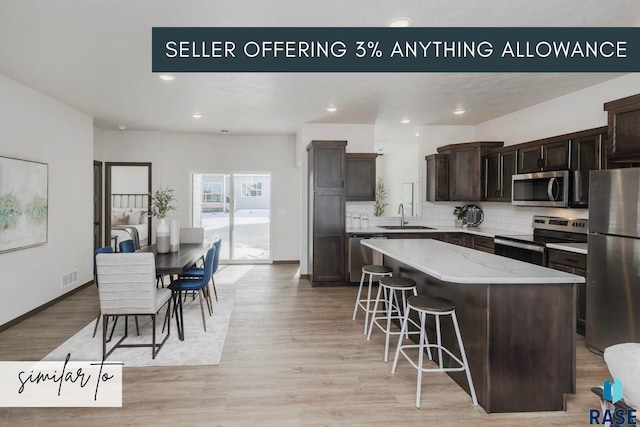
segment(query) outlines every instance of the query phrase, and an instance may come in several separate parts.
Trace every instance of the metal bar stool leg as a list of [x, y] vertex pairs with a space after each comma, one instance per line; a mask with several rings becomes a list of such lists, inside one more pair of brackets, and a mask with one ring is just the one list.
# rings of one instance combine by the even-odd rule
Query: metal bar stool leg
[[465, 368], [465, 372], [468, 382], [473, 403], [476, 407], [478, 405], [477, 398], [475, 390], [471, 376], [469, 366], [467, 359], [466, 354], [459, 329], [457, 317], [454, 311], [452, 314], [452, 318], [457, 339], [463, 363]]
[[361, 275], [361, 278], [359, 288], [356, 299], [356, 301], [354, 309], [352, 321], [353, 320], [357, 319], [356, 318], [357, 311], [361, 300], [361, 296], [363, 285], [365, 274], [364, 270]]
[[369, 273], [369, 282], [367, 296], [365, 315], [364, 331], [363, 335], [367, 335], [367, 330], [369, 318], [370, 308], [371, 293], [372, 287], [373, 275]]

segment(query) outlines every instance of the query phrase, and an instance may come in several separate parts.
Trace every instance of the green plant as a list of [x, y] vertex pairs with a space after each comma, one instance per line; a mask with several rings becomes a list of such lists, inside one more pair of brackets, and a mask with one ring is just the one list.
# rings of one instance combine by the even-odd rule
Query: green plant
[[465, 220], [466, 218], [466, 216], [467, 206], [456, 206], [454, 209], [453, 213], [459, 221], [460, 220]]
[[386, 203], [387, 193], [382, 180], [381, 177], [378, 177], [376, 185], [375, 196], [376, 196], [374, 206], [374, 216], [382, 216], [385, 208], [388, 204]]
[[173, 194], [174, 189], [164, 188], [160, 187], [151, 197], [151, 206], [150, 210], [145, 213], [149, 216], [155, 217], [159, 219], [163, 219], [167, 217], [168, 212], [175, 209], [171, 204], [171, 202], [176, 200]]

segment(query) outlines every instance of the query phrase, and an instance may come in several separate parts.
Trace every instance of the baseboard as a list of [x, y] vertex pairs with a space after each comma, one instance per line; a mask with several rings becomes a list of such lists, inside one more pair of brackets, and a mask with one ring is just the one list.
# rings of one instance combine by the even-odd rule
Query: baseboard
[[272, 264], [298, 264], [299, 266], [300, 261], [298, 260], [274, 260], [273, 259]]
[[50, 307], [63, 300], [69, 296], [86, 287], [94, 284], [94, 280], [92, 280], [66, 293], [40, 306], [35, 308], [24, 314], [0, 326], [0, 333], [16, 325], [34, 315]]

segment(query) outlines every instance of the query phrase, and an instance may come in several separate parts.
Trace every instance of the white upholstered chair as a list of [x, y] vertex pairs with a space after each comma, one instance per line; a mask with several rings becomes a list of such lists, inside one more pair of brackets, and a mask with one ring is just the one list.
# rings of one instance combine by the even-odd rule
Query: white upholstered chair
[[[96, 256], [96, 264], [99, 287], [100, 308], [103, 319], [103, 361], [118, 347], [152, 347], [152, 359], [157, 355], [169, 336], [170, 327], [161, 343], [156, 344], [156, 314], [166, 303], [168, 316], [170, 312], [171, 290], [162, 288], [158, 289], [155, 283], [156, 275], [154, 253], [118, 253], [116, 254], [100, 254]], [[150, 315], [152, 319], [152, 342], [148, 344], [122, 344], [127, 337], [127, 315]], [[125, 328], [124, 335], [108, 352], [106, 348], [106, 342], [107, 329], [105, 320], [107, 316], [125, 316]]]

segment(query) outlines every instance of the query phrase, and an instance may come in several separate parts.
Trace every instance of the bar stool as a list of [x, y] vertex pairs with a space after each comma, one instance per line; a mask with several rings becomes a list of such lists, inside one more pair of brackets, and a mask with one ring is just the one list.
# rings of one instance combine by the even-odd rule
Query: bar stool
[[[362, 273], [360, 283], [353, 314], [353, 320], [357, 319], [356, 318], [357, 311], [359, 307], [363, 309], [365, 313], [364, 335], [367, 335], [367, 329], [369, 322], [369, 313], [371, 313], [370, 305], [373, 276], [391, 276], [393, 270], [387, 266], [379, 265], [366, 265], [362, 267]], [[368, 291], [366, 299], [362, 297], [362, 292], [365, 274], [369, 274], [368, 285]]]
[[[473, 403], [477, 406], [477, 399], [466, 356], [455, 312], [455, 306], [451, 301], [441, 298], [424, 295], [408, 297], [407, 308], [404, 318], [391, 372], [395, 374], [399, 353], [403, 355], [418, 372], [417, 379], [416, 408], [420, 406], [422, 372], [444, 372], [465, 371]], [[451, 315], [462, 360], [457, 357], [450, 351], [441, 345], [440, 316]], [[418, 345], [402, 345], [402, 335], [406, 330], [411, 309], [416, 311], [420, 318], [420, 340]], [[424, 348], [438, 348], [438, 358], [439, 366], [435, 368], [423, 368]], [[437, 344], [429, 344], [426, 338], [426, 315], [435, 315], [435, 322], [437, 338]], [[447, 353], [460, 367], [443, 367], [442, 351]], [[418, 365], [404, 351], [409, 348], [419, 348]], [[429, 351], [429, 359], [433, 360]]]
[[[379, 286], [371, 317], [371, 322], [368, 331], [367, 341], [369, 341], [371, 337], [373, 326], [376, 325], [385, 333], [385, 345], [384, 362], [388, 362], [388, 355], [390, 335], [397, 335], [401, 333], [400, 331], [391, 331], [391, 321], [394, 319], [403, 320], [403, 314], [406, 312], [407, 294], [417, 296], [417, 286], [415, 281], [409, 278], [397, 277], [382, 277], [379, 281]], [[419, 325], [414, 322], [412, 318], [408, 320], [418, 328], [413, 332], [405, 331], [406, 338], [411, 334], [420, 335]], [[378, 313], [378, 307], [381, 302], [385, 304], [386, 308], [383, 312], [385, 316], [376, 316]]]

